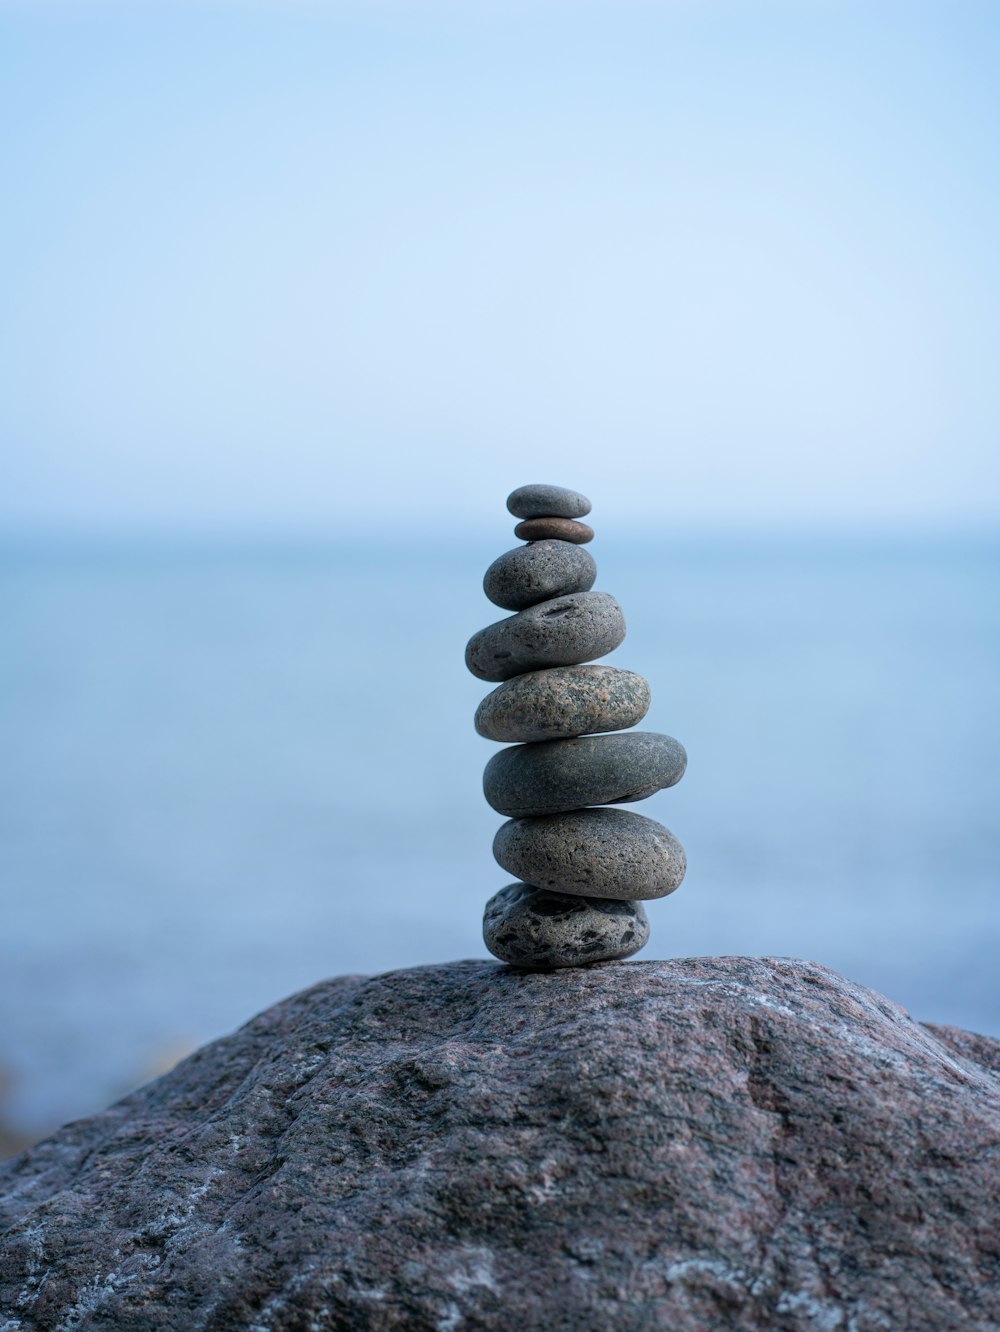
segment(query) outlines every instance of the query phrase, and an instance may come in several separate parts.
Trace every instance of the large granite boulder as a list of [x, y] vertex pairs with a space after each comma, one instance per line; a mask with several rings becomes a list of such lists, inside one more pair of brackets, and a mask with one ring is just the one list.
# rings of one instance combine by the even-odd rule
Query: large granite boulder
[[0, 1328], [165, 1331], [380, 1329], [775, 1330], [996, 1329], [1000, 1321], [1000, 1043], [951, 1029], [918, 1025], [891, 1003], [815, 964], [781, 959], [720, 958], [607, 964], [552, 973], [523, 973], [482, 961], [325, 982], [278, 1005], [103, 1114], [71, 1125], [0, 1170]]

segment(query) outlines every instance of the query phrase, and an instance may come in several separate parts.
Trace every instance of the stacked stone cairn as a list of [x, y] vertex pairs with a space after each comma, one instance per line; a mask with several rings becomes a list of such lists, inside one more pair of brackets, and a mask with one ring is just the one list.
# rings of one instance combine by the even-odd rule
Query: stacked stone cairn
[[502, 683], [479, 704], [474, 724], [482, 737], [508, 744], [485, 765], [484, 792], [489, 805], [506, 818], [492, 845], [497, 863], [520, 880], [499, 890], [486, 905], [483, 930], [486, 946], [500, 960], [529, 969], [569, 966], [629, 957], [646, 944], [650, 927], [641, 901], [663, 897], [678, 887], [686, 870], [684, 851], [669, 831], [657, 821], [614, 806], [639, 801], [675, 784], [685, 772], [686, 753], [673, 737], [646, 731], [627, 731], [645, 716], [651, 699], [647, 681], [629, 670], [590, 663], [618, 648], [626, 633], [621, 607], [610, 594], [592, 590], [598, 569], [584, 546], [594, 534], [580, 519], [591, 511], [591, 502], [577, 492], [552, 485], [527, 485], [510, 494], [506, 507], [520, 520], [514, 535], [527, 543], [501, 555], [485, 573], [484, 590], [491, 603], [515, 613], [474, 634], [465, 651], [468, 668], [480, 680]]

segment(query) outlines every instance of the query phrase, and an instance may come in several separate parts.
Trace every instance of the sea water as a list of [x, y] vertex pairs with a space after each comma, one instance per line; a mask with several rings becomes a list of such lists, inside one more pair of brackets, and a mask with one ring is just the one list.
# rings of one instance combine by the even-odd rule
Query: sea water
[[[481, 798], [480, 769], [496, 747], [474, 734], [471, 714], [486, 689], [462, 665], [466, 637], [501, 613], [482, 597], [480, 575], [507, 538], [262, 544], [7, 548], [0, 559], [0, 888], [0, 1067], [7, 1077], [6, 1121], [28, 1135], [99, 1107], [198, 1043], [226, 1032], [275, 1000], [325, 977], [485, 955], [479, 930], [484, 900], [508, 880], [489, 853], [498, 818]], [[1000, 546], [987, 540], [627, 539], [594, 543], [602, 588], [622, 601], [630, 633], [609, 660], [648, 677], [654, 702], [643, 726], [675, 735], [689, 748], [689, 771], [680, 785], [632, 808], [666, 822], [688, 851], [689, 875], [677, 894], [650, 905], [649, 958], [723, 953], [793, 955], [817, 960], [885, 993], [920, 1017], [1000, 1035], [997, 664], [1000, 659]]]

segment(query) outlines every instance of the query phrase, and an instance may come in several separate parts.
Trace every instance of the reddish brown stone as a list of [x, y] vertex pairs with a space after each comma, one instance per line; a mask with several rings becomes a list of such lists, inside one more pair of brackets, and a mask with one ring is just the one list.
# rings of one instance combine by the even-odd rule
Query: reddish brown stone
[[589, 525], [575, 520], [553, 516], [525, 519], [515, 527], [514, 534], [517, 538], [529, 542], [552, 539], [565, 541], [580, 545], [593, 541], [594, 531]]
[[480, 961], [328, 981], [278, 1005], [100, 1116], [73, 1124], [0, 1169], [0, 1326], [24, 1332], [69, 1328], [137, 1332], [284, 1332], [411, 1329], [655, 1332], [938, 1332], [1000, 1328], [1000, 1044], [987, 1038], [918, 1024], [882, 997], [808, 961], [735, 957], [611, 963], [531, 974]]

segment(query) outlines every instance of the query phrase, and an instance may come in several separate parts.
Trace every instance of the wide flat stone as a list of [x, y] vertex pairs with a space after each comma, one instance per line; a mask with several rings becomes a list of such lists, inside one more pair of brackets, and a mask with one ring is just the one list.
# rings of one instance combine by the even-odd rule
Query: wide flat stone
[[627, 958], [641, 949], [649, 939], [649, 923], [641, 903], [553, 893], [524, 883], [514, 883], [500, 890], [489, 900], [484, 911], [483, 938], [488, 950], [504, 962], [526, 968], [554, 968]]
[[582, 517], [589, 513], [592, 507], [589, 498], [569, 488], [545, 484], [532, 484], [517, 488], [507, 497], [507, 508], [512, 515], [524, 519], [553, 516], [574, 519]]
[[545, 539], [555, 539], [578, 544], [585, 544], [593, 540], [594, 532], [590, 526], [581, 522], [558, 517], [541, 517], [522, 521], [514, 528], [514, 535], [521, 540], [532, 542]]
[[490, 565], [483, 579], [484, 592], [491, 602], [505, 609], [519, 611], [545, 600], [564, 595], [591, 590], [597, 575], [597, 567], [591, 555], [579, 545], [560, 540], [542, 540], [516, 547], [502, 555]]
[[607, 593], [588, 591], [546, 601], [484, 628], [471, 637], [466, 649], [466, 666], [478, 678], [491, 681], [503, 681], [522, 673], [548, 667], [578, 664], [609, 653], [622, 642], [626, 632], [623, 614], [617, 601]]
[[497, 752], [487, 764], [483, 776], [484, 796], [497, 812], [513, 817], [559, 813], [589, 806], [635, 802], [673, 785], [684, 775], [687, 759], [683, 746], [671, 736], [652, 732], [632, 731], [626, 733], [589, 736], [518, 745]]
[[504, 743], [533, 742], [584, 735], [589, 733], [622, 730], [637, 724], [646, 714], [650, 701], [650, 687], [643, 677], [628, 670], [596, 664], [555, 668], [526, 673], [501, 684], [483, 699], [475, 713], [475, 728], [481, 736]]
[[683, 879], [687, 863], [682, 847], [664, 825], [629, 810], [590, 808], [565, 813], [509, 820], [498, 829], [493, 845], [494, 856], [501, 867], [522, 881], [557, 892], [631, 900], [659, 899], [675, 890]]

